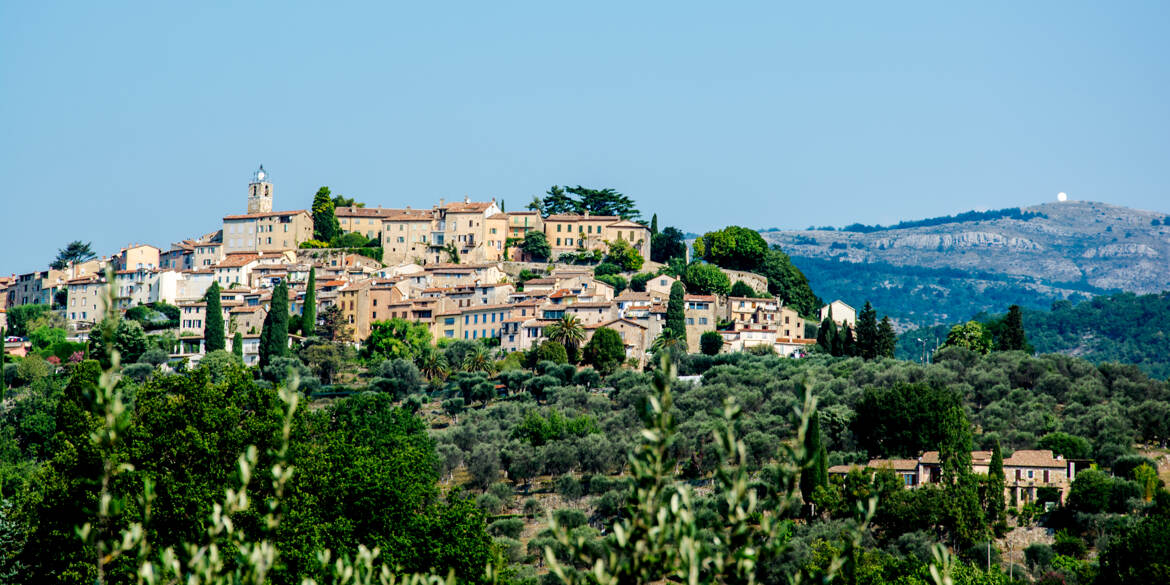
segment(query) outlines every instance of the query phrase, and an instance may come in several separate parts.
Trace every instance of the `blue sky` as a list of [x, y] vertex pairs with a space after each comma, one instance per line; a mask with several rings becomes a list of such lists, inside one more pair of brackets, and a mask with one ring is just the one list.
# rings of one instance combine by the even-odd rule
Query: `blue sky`
[[733, 223], [755, 227], [891, 222], [969, 210], [1035, 204], [1066, 190], [1071, 197], [1170, 212], [1170, 38], [1165, 33], [1170, 3], [991, 2], [963, 8], [933, 3], [565, 3], [219, 3], [97, 3], [11, 2], [0, 4], [0, 167], [4, 190], [0, 232], [0, 274], [43, 268], [70, 239], [90, 240], [105, 255], [132, 241], [159, 245], [216, 230], [223, 214], [244, 211], [246, 182], [259, 162], [272, 172], [278, 209], [304, 208], [320, 185], [377, 206], [430, 206], [441, 197], [502, 198], [515, 210], [555, 183], [615, 188], [635, 198], [647, 214], [658, 211], [661, 224], [697, 231]]

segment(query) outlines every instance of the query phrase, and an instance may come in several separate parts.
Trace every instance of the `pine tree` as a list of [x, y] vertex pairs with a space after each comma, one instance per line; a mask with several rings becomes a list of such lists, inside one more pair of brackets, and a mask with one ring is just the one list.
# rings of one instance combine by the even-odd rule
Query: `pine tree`
[[213, 282], [207, 290], [205, 295], [206, 307], [206, 314], [204, 324], [204, 340], [206, 352], [224, 349], [226, 342], [221, 301], [221, 289], [218, 282]]
[[303, 306], [302, 315], [301, 334], [305, 337], [309, 337], [315, 334], [317, 320], [316, 315], [315, 267], [310, 268]]
[[1007, 351], [1016, 350], [1025, 350], [1027, 346], [1026, 336], [1023, 328], [1021, 308], [1017, 305], [1011, 305], [1007, 315], [1004, 320], [1004, 327], [998, 349]]
[[685, 295], [685, 287], [681, 282], [676, 281], [671, 288], [667, 309], [666, 321], [665, 325], [671, 336], [681, 341], [685, 351], [686, 346]]
[[986, 508], [985, 512], [987, 524], [997, 536], [1002, 536], [1007, 530], [1004, 496], [1006, 481], [1005, 473], [1003, 467], [1003, 459], [1002, 448], [997, 440], [993, 447], [991, 463], [989, 469], [987, 487]]
[[233, 338], [233, 345], [232, 350], [233, 354], [242, 360], [243, 358], [243, 336], [241, 332], [236, 332]]
[[260, 363], [261, 367], [267, 366], [273, 358], [285, 356], [287, 352], [288, 342], [288, 291], [286, 283], [282, 282], [273, 289], [272, 297], [262, 331], [260, 345]]
[[828, 481], [827, 470], [827, 456], [819, 426], [819, 414], [815, 413], [810, 417], [805, 437], [804, 446], [807, 454], [812, 454], [812, 466], [801, 470], [800, 487], [803, 499], [806, 503], [810, 502], [817, 487], [827, 485]]
[[658, 235], [658, 220], [656, 212], [652, 217], [650, 226], [651, 236]]
[[885, 315], [878, 327], [877, 336], [875, 344], [875, 351], [876, 357], [880, 357], [893, 358], [895, 353], [897, 337], [889, 317]]
[[877, 355], [877, 348], [878, 326], [876, 316], [876, 312], [869, 301], [866, 301], [857, 321], [856, 338], [857, 355], [867, 360], [874, 359]]

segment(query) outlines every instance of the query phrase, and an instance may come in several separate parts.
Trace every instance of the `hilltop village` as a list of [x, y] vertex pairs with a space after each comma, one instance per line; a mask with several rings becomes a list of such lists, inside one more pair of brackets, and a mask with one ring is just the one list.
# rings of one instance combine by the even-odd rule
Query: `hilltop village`
[[[374, 207], [353, 204], [333, 207], [332, 213], [339, 236], [332, 243], [319, 240], [322, 220], [318, 209], [276, 210], [274, 184], [261, 166], [247, 187], [246, 212], [225, 215], [219, 228], [203, 236], [177, 241], [166, 250], [149, 244], [130, 244], [109, 256], [73, 261], [62, 266], [0, 279], [0, 312], [24, 305], [43, 305], [64, 317], [70, 341], [83, 342], [103, 314], [103, 296], [113, 275], [113, 308], [124, 313], [138, 307], [178, 310], [170, 359], [194, 366], [206, 352], [207, 292], [213, 283], [219, 284], [226, 348], [241, 355], [246, 366], [259, 363], [261, 330], [278, 284], [284, 283], [294, 323], [312, 301], [314, 314], [342, 331], [342, 339], [358, 346], [369, 337], [373, 323], [398, 319], [426, 325], [433, 340], [482, 340], [507, 352], [527, 350], [542, 342], [549, 325], [573, 315], [584, 331], [583, 347], [600, 327], [618, 331], [628, 363], [642, 365], [664, 329], [672, 286], [679, 281], [664, 263], [651, 262], [652, 227], [617, 215], [504, 210], [500, 201], [442, 200], [429, 209]], [[719, 332], [717, 352], [769, 346], [782, 356], [802, 356], [815, 341], [817, 323], [767, 292], [768, 279], [750, 272], [719, 268], [736, 287], [724, 294], [685, 294], [685, 345], [697, 352], [703, 333]], [[854, 325], [857, 313], [839, 300], [821, 309], [821, 319], [831, 314], [837, 326]], [[7, 352], [21, 356], [30, 349], [27, 339], [9, 339]], [[291, 336], [290, 343], [315, 333], [301, 330]]]

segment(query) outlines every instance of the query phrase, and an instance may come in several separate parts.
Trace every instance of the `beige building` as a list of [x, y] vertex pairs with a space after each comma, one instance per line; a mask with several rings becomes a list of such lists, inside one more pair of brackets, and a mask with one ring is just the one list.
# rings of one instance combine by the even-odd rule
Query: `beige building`
[[839, 327], [848, 324], [851, 328], [855, 328], [856, 324], [856, 312], [854, 308], [840, 300], [835, 300], [820, 309], [820, 321], [822, 322], [827, 318], [831, 312], [833, 320]]
[[774, 298], [730, 297], [726, 298], [726, 317], [734, 330], [749, 329], [768, 329], [775, 330], [781, 319], [780, 310], [780, 302]]
[[689, 295], [684, 296], [684, 309], [686, 324], [686, 337], [689, 352], [698, 352], [700, 347], [700, 339], [703, 333], [715, 330], [718, 321], [717, 300], [715, 296]]
[[311, 214], [304, 210], [295, 210], [224, 216], [223, 221], [223, 254], [228, 255], [239, 253], [276, 252], [296, 249], [302, 243], [313, 238], [313, 226]]
[[193, 247], [192, 268], [197, 270], [204, 269], [213, 266], [224, 258], [223, 244], [219, 241], [208, 241], [195, 244]]
[[349, 284], [338, 290], [338, 305], [346, 322], [352, 328], [355, 342], [365, 340], [369, 335], [372, 322], [399, 318], [409, 318], [412, 307], [409, 302], [401, 304], [407, 300], [405, 292], [397, 280], [366, 279], [355, 283]]
[[550, 215], [544, 219], [544, 230], [552, 251], [553, 261], [562, 254], [584, 250], [599, 250], [604, 253], [608, 250], [607, 242], [621, 240], [628, 242], [645, 260], [650, 258], [650, 233], [648, 228], [640, 224], [614, 216], [598, 216], [571, 214]]
[[104, 304], [103, 297], [107, 289], [107, 285], [103, 277], [90, 276], [74, 279], [67, 282], [67, 300], [65, 312], [66, 319], [70, 327], [75, 331], [88, 329], [102, 318]]
[[582, 348], [590, 340], [597, 329], [604, 327], [615, 330], [621, 338], [626, 349], [626, 358], [636, 360], [640, 366], [645, 364], [648, 351], [653, 341], [648, 327], [634, 320], [623, 318], [585, 327], [586, 338], [582, 344]]
[[358, 233], [369, 239], [381, 239], [384, 220], [403, 212], [396, 209], [370, 208], [351, 206], [335, 207], [335, 215], [338, 220], [339, 226], [342, 231], [348, 233]]
[[383, 263], [390, 265], [406, 263], [424, 264], [429, 255], [431, 238], [435, 235], [432, 227], [434, 214], [434, 210], [413, 210], [409, 208], [395, 211], [383, 217], [382, 229]]
[[150, 270], [160, 267], [161, 250], [154, 246], [142, 244], [131, 244], [121, 250], [113, 259], [116, 271], [137, 270], [145, 269]]

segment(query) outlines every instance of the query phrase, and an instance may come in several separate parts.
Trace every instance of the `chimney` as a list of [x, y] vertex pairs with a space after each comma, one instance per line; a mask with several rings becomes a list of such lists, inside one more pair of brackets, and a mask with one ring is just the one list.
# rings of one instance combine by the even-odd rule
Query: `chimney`
[[466, 195], [465, 196], [464, 203], [470, 203], [470, 197]]
[[444, 198], [440, 198], [439, 201], [439, 207], [443, 207], [445, 203], [445, 199]]

